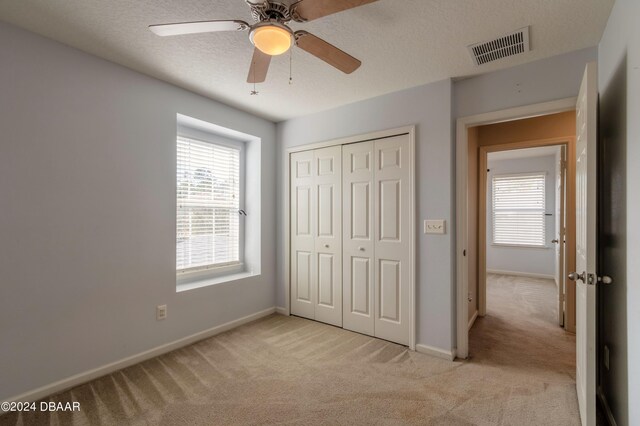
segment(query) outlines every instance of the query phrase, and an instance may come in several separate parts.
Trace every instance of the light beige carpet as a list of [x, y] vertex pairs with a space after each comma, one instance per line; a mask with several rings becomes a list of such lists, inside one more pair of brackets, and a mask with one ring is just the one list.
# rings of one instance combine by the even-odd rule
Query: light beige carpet
[[510, 278], [492, 277], [489, 281], [489, 315], [478, 322], [471, 332], [472, 359], [465, 362], [449, 362], [411, 351], [401, 346], [303, 319], [274, 315], [93, 381], [48, 399], [52, 401], [79, 401], [82, 412], [73, 414], [10, 414], [0, 417], [0, 425], [251, 425], [272, 424], [305, 425], [579, 425], [574, 379], [574, 338], [553, 324], [553, 314], [545, 303], [539, 283], [514, 283]]

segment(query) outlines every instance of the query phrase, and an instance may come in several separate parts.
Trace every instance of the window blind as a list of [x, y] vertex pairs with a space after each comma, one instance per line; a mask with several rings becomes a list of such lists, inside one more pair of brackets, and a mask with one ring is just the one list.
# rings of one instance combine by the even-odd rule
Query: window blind
[[239, 240], [240, 234], [239, 195], [240, 149], [210, 143], [178, 136], [177, 142], [177, 272], [183, 272], [239, 263]]
[[494, 244], [533, 246], [545, 246], [545, 174], [537, 174], [502, 176], [494, 176], [492, 180], [493, 239]]

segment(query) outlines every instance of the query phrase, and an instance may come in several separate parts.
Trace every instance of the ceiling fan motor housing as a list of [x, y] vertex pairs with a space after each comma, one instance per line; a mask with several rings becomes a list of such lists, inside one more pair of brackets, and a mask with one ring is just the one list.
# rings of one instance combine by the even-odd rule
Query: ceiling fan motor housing
[[289, 22], [292, 18], [289, 6], [279, 2], [264, 1], [266, 2], [256, 4], [248, 2], [251, 8], [251, 13], [254, 21], [258, 23], [271, 20], [283, 23]]

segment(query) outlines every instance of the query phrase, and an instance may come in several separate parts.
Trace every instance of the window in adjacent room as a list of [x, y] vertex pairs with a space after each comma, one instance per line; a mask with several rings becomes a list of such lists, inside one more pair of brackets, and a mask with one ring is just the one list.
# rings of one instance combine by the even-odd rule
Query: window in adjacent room
[[493, 244], [499, 245], [545, 247], [545, 174], [541, 173], [529, 174], [494, 176], [492, 180]]
[[176, 222], [177, 236], [176, 267], [178, 275], [199, 272], [229, 270], [240, 270], [243, 261], [241, 240], [243, 230], [241, 170], [242, 157], [242, 149], [232, 144], [214, 143], [181, 136], [177, 136], [177, 213]]

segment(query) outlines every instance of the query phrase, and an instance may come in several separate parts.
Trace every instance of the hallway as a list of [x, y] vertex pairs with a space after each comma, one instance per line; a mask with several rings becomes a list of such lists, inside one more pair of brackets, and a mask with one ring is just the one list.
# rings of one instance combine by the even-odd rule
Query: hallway
[[[470, 352], [470, 360], [475, 364], [491, 366], [507, 371], [511, 374], [522, 375], [522, 383], [542, 385], [545, 389], [552, 384], [561, 386], [563, 396], [556, 399], [559, 404], [567, 404], [567, 414], [573, 411], [577, 416], [577, 400], [575, 392], [575, 335], [564, 331], [557, 323], [557, 293], [555, 281], [544, 279], [487, 274], [487, 316], [477, 319], [469, 334]], [[575, 417], [575, 421], [579, 423], [579, 418]]]
[[483, 318], [479, 317], [470, 331], [470, 352], [474, 362], [489, 363], [521, 369], [533, 373], [541, 374], [575, 381], [575, 335], [566, 332], [557, 325], [557, 294], [556, 285], [552, 280], [501, 275], [487, 274], [487, 315]]

